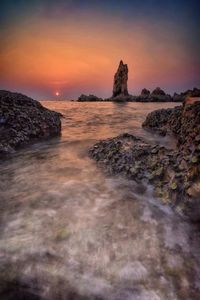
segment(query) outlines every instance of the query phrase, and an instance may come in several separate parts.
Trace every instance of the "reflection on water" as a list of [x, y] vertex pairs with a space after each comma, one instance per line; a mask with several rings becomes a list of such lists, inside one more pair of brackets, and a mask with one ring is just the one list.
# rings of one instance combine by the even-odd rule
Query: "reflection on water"
[[110, 103], [84, 103], [44, 102], [44, 105], [64, 113], [62, 137], [34, 145], [17, 153], [14, 158], [1, 164], [0, 185], [1, 233], [0, 248], [0, 276], [3, 299], [59, 300], [70, 299], [149, 300], [199, 299], [200, 286], [199, 255], [199, 237], [195, 228], [181, 220], [166, 207], [161, 206], [152, 196], [151, 187], [145, 187], [119, 177], [106, 177], [87, 156], [88, 149], [97, 139], [111, 137], [123, 132], [129, 132], [143, 137], [149, 141], [174, 146], [166, 137], [161, 139], [142, 130], [141, 123], [149, 111], [166, 106], [173, 106], [173, 104], [137, 104], [117, 105]]

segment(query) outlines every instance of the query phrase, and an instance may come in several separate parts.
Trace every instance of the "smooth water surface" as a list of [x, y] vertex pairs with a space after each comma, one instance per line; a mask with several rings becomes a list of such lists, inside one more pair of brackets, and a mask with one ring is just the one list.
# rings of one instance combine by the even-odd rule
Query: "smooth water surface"
[[111, 103], [85, 103], [44, 101], [42, 104], [63, 114], [62, 125], [62, 137], [36, 144], [19, 151], [11, 160], [1, 163], [0, 184], [1, 231], [0, 248], [0, 280], [6, 286], [5, 299], [28, 299], [62, 300], [67, 299], [146, 300], [186, 300], [199, 299], [200, 295], [200, 245], [197, 229], [179, 218], [168, 208], [152, 197], [152, 188], [138, 185], [132, 181], [105, 175], [87, 155], [89, 147], [94, 144], [97, 140], [115, 136], [121, 133], [128, 132], [142, 137], [152, 143], [160, 143], [170, 148], [175, 146], [173, 139], [159, 137], [142, 130], [141, 125], [147, 113], [157, 108], [174, 107], [173, 103], [148, 104], [140, 103], [117, 104]]

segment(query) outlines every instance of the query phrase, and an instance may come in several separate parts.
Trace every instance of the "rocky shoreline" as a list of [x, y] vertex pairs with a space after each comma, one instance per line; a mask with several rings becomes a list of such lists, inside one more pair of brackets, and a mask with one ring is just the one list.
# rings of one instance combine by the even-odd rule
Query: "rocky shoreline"
[[108, 98], [103, 99], [98, 97], [94, 95], [86, 95], [82, 94], [77, 101], [80, 102], [103, 102], [101, 101], [108, 102], [183, 102], [189, 97], [200, 97], [200, 89], [194, 87], [193, 90], [188, 90], [182, 93], [178, 94], [176, 93], [172, 96], [168, 94], [163, 90], [159, 87], [155, 88], [152, 92], [145, 88], [142, 89], [140, 95], [136, 96], [129, 94], [128, 89], [128, 65], [123, 63], [122, 59], [119, 64], [118, 68], [114, 76], [113, 91], [112, 96]]
[[145, 88], [142, 90], [140, 95], [135, 96], [130, 94], [126, 95], [120, 94], [114, 97], [107, 98], [103, 99], [98, 97], [94, 95], [86, 95], [82, 94], [78, 99], [77, 101], [80, 102], [142, 102], [146, 103], [157, 102], [167, 102], [184, 103], [185, 100], [189, 98], [199, 98], [200, 96], [200, 89], [196, 88], [192, 90], [188, 90], [179, 94], [175, 92], [173, 96], [166, 94], [159, 86], [155, 89], [151, 92]]
[[93, 146], [89, 151], [89, 156], [93, 159], [97, 161], [100, 166], [110, 174], [120, 175], [124, 176], [141, 184], [151, 184], [154, 189], [154, 193], [157, 198], [161, 199], [163, 203], [169, 205], [173, 208], [181, 215], [188, 218], [194, 222], [200, 222], [200, 101], [193, 104], [186, 104], [170, 109], [157, 110], [149, 114], [143, 124], [144, 128], [163, 135], [170, 134], [176, 137], [177, 141], [177, 150], [169, 149], [156, 145], [152, 145], [141, 139], [130, 134], [126, 133], [114, 138], [100, 141]]
[[0, 93], [0, 158], [4, 157], [12, 153], [17, 149], [22, 146], [26, 145], [30, 143], [49, 138], [50, 137], [59, 136], [61, 132], [61, 119], [60, 121], [61, 114], [50, 110], [42, 106], [39, 102], [19, 93], [14, 93], [7, 91], [1, 90]]

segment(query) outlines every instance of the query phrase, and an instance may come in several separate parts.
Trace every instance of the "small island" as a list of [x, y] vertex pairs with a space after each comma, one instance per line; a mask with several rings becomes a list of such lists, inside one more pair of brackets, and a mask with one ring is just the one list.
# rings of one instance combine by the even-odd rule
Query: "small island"
[[147, 88], [143, 88], [139, 96], [130, 95], [128, 91], [128, 65], [123, 63], [122, 59], [119, 64], [118, 68], [114, 76], [113, 90], [112, 97], [104, 99], [93, 95], [86, 95], [82, 94], [77, 101], [80, 102], [96, 102], [100, 101], [100, 102], [104, 101], [119, 102], [183, 102], [186, 98], [191, 97], [200, 97], [200, 89], [196, 88], [180, 93], [180, 94], [176, 93], [172, 96], [164, 92], [160, 87], [156, 87], [151, 93]]

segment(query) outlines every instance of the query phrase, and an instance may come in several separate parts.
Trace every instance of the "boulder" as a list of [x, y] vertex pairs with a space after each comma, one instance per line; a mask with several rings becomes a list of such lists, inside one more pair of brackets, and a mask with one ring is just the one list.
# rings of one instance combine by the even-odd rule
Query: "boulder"
[[56, 136], [60, 135], [61, 129], [61, 119], [60, 121], [61, 114], [50, 110], [42, 106], [41, 103], [26, 96], [18, 93], [14, 93], [7, 91], [0, 90], [0, 156], [2, 156], [14, 152], [18, 148], [31, 142], [49, 138], [50, 137]]
[[119, 96], [128, 96], [128, 90], [127, 86], [128, 78], [128, 67], [126, 63], [125, 65], [121, 59], [117, 72], [116, 72], [114, 77], [113, 92], [113, 98]]

